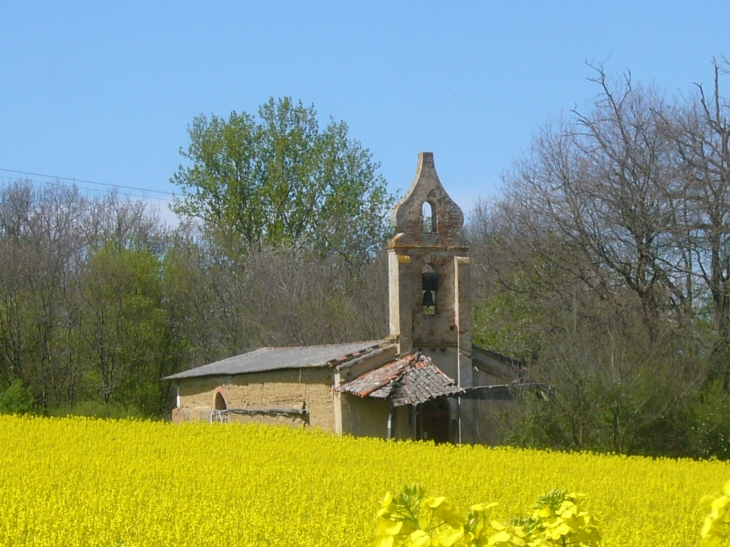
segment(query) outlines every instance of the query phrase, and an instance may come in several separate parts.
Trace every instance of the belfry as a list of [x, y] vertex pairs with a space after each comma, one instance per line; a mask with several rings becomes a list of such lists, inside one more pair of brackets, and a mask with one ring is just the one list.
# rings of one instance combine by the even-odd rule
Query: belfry
[[[399, 356], [417, 351], [428, 356], [441, 371], [454, 380], [459, 387], [472, 387], [473, 383], [470, 328], [471, 314], [471, 299], [468, 248], [462, 232], [464, 219], [461, 209], [450, 197], [442, 185], [437, 174], [432, 153], [423, 151], [419, 156], [415, 178], [408, 192], [392, 211], [391, 222], [397, 233], [389, 245], [389, 277], [390, 337], [398, 346]], [[450, 408], [450, 422], [457, 422], [462, 442], [466, 434], [465, 419], [471, 412], [471, 406], [462, 399], [458, 408]]]

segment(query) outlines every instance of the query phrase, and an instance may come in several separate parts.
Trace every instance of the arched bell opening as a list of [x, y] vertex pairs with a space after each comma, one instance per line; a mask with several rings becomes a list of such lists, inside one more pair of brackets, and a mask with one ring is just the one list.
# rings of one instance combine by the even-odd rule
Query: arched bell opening
[[214, 398], [214, 410], [227, 410], [227, 403], [221, 391], [216, 391]]
[[438, 275], [430, 264], [426, 264], [423, 268], [422, 273], [422, 295], [423, 315], [436, 315], [436, 300], [438, 288]]
[[433, 233], [437, 231], [437, 223], [436, 210], [430, 202], [425, 201], [422, 206], [423, 231], [429, 233]]

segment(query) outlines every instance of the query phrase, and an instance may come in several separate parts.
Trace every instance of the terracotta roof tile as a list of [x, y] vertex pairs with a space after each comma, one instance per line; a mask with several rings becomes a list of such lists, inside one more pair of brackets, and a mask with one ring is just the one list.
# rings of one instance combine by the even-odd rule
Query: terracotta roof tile
[[464, 392], [454, 381], [435, 366], [429, 357], [417, 353], [417, 355], [409, 355], [363, 374], [354, 380], [339, 387], [337, 391], [350, 393], [360, 397], [391, 398], [392, 406], [415, 405], [420, 404], [435, 398], [460, 394]]

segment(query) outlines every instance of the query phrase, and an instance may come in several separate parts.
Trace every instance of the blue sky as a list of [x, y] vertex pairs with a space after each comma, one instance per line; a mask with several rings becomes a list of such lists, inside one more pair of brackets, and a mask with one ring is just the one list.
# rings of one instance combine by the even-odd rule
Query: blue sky
[[[226, 116], [233, 110], [253, 113], [270, 97], [292, 96], [316, 107], [323, 125], [331, 117], [349, 123], [350, 135], [371, 150], [392, 190], [405, 191], [412, 180], [418, 151], [433, 151], [442, 182], [466, 212], [479, 196], [488, 198], [499, 194], [500, 174], [529, 149], [531, 136], [546, 120], [574, 107], [583, 108], [597, 91], [586, 62], [604, 62], [610, 75], [630, 70], [635, 80], [655, 83], [669, 93], [692, 93], [692, 82], [712, 83], [712, 56], [730, 55], [730, 2], [615, 1], [611, 2], [376, 2], [71, 2], [3, 1], [0, 5], [0, 168], [171, 192], [177, 189], [168, 182], [182, 160], [177, 151], [187, 143], [187, 126], [198, 113]], [[18, 175], [0, 170], [0, 181]], [[31, 176], [39, 182], [49, 177]]]

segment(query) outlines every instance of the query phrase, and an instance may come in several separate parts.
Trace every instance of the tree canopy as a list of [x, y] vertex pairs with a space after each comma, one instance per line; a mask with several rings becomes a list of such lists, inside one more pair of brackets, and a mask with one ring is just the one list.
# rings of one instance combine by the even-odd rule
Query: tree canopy
[[591, 79], [597, 87], [597, 95], [585, 108], [572, 110], [538, 131], [528, 152], [504, 176], [504, 195], [490, 204], [482, 203], [472, 212], [469, 228], [472, 243], [474, 314], [472, 333], [475, 343], [528, 361], [531, 379], [551, 385], [554, 391], [547, 402], [527, 395], [517, 418], [505, 428], [516, 442], [540, 446], [638, 453], [730, 457], [730, 411], [730, 112], [730, 102], [720, 91], [720, 77], [727, 73], [727, 64], [715, 61], [713, 88], [696, 87], [696, 93], [672, 97], [656, 87], [633, 82], [629, 73], [613, 79], [598, 65]]
[[205, 224], [239, 240], [244, 245], [254, 249], [287, 245], [297, 248], [307, 246], [326, 254], [332, 252], [345, 255], [372, 252], [381, 244], [387, 231], [386, 216], [393, 202], [382, 176], [377, 173], [379, 165], [359, 142], [348, 138], [347, 123], [331, 121], [320, 130], [315, 109], [287, 97], [277, 100], [272, 98], [258, 109], [258, 118], [248, 113], [232, 112], [227, 120], [214, 115], [209, 118], [201, 113], [188, 128], [190, 143], [179, 152], [190, 164], [186, 166], [181, 165], [170, 181], [181, 187], [183, 195], [173, 205], [176, 213], [202, 219]]

